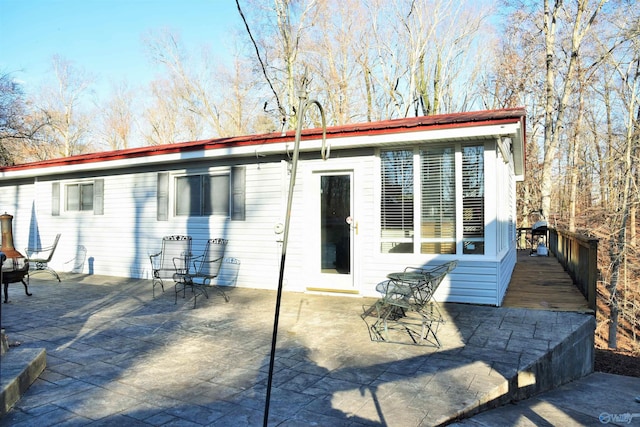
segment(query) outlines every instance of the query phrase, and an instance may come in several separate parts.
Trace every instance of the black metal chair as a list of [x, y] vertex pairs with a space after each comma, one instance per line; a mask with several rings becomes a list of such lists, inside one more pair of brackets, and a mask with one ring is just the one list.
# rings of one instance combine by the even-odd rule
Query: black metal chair
[[29, 263], [30, 271], [27, 277], [27, 283], [29, 280], [29, 276], [39, 271], [46, 271], [52, 275], [60, 282], [62, 282], [57, 272], [47, 264], [51, 261], [57, 247], [61, 234], [57, 234], [52, 245], [45, 247], [38, 247], [28, 248], [25, 250], [27, 259]]
[[179, 266], [176, 265], [177, 274], [175, 290], [175, 304], [177, 300], [178, 293], [182, 291], [184, 299], [186, 292], [186, 288], [191, 288], [194, 295], [194, 307], [195, 309], [198, 295], [204, 295], [208, 300], [208, 295], [207, 288], [212, 288], [224, 297], [225, 301], [228, 302], [229, 298], [221, 287], [213, 284], [212, 280], [219, 276], [224, 257], [228, 240], [220, 238], [208, 239], [203, 254], [192, 259], [192, 265], [184, 272], [180, 272]]
[[[164, 293], [164, 282], [169, 280], [173, 283], [177, 278], [178, 272], [186, 272], [189, 260], [192, 255], [192, 240], [191, 236], [183, 235], [171, 235], [163, 237], [161, 251], [155, 254], [150, 255], [150, 260], [152, 268], [153, 283], [152, 288], [153, 297], [155, 297], [155, 286], [160, 285]], [[181, 271], [177, 271], [176, 263], [178, 267]]]
[[444, 322], [444, 318], [434, 297], [435, 292], [447, 274], [457, 266], [457, 261], [452, 261], [431, 269], [408, 267], [402, 272], [390, 274], [389, 279], [378, 284], [376, 288], [383, 296], [374, 305], [364, 308], [364, 312], [361, 316], [365, 323], [370, 316], [375, 319], [373, 323], [369, 328], [370, 338], [374, 341], [405, 343], [399, 337], [408, 334], [413, 344], [420, 345], [430, 342], [440, 348], [442, 346], [436, 334], [440, 324]]

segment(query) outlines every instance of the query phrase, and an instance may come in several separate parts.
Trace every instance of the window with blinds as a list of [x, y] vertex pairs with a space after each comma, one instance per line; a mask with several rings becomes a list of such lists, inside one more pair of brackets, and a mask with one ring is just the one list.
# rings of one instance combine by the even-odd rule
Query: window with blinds
[[390, 252], [399, 253], [413, 253], [414, 220], [413, 222], [414, 202], [413, 179], [414, 179], [413, 150], [386, 150], [381, 152], [381, 252], [386, 253]]
[[421, 217], [420, 231], [421, 253], [436, 254], [456, 254], [456, 229], [455, 222], [456, 218], [455, 191], [455, 151], [453, 147], [428, 147], [420, 150], [421, 168]]
[[[463, 254], [485, 254], [485, 199], [484, 144], [426, 145], [416, 149], [381, 150], [381, 253], [457, 254], [461, 250]], [[413, 186], [419, 186], [417, 193]]]
[[464, 146], [462, 149], [462, 186], [463, 220], [463, 254], [484, 254], [484, 233], [485, 229], [484, 208], [485, 183], [484, 168], [484, 146]]

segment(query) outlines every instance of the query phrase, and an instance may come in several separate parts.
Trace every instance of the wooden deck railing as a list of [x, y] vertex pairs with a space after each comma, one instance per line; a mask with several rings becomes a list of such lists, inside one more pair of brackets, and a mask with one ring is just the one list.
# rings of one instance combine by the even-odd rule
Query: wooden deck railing
[[596, 286], [598, 277], [597, 258], [598, 239], [589, 237], [566, 231], [549, 228], [549, 249], [555, 256], [574, 281], [587, 300], [590, 308], [596, 312]]

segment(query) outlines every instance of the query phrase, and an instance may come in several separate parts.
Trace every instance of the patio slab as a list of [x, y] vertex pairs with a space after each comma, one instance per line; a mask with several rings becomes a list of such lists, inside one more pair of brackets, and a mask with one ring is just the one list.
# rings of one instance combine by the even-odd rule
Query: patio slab
[[[21, 342], [20, 349], [45, 348], [47, 368], [1, 421], [0, 426], [71, 424], [182, 425], [261, 425], [263, 421], [276, 291], [239, 288], [229, 289], [230, 303], [214, 293], [209, 299], [199, 298], [196, 310], [189, 296], [175, 304], [172, 289], [152, 299], [151, 281], [99, 276], [68, 275], [62, 282], [32, 279], [32, 298], [10, 286], [10, 303], [2, 305], [2, 326], [11, 340]], [[372, 342], [365, 323], [361, 319], [362, 308], [375, 300], [367, 298], [284, 292], [282, 302], [268, 425], [425, 426], [441, 424], [557, 386], [559, 372], [544, 373], [550, 369], [565, 370], [570, 360], [580, 373], [594, 363], [588, 353], [589, 333], [593, 341], [594, 316], [586, 314], [455, 304], [441, 304], [446, 321], [437, 333], [443, 348]], [[583, 354], [580, 363], [575, 363], [577, 354]]]

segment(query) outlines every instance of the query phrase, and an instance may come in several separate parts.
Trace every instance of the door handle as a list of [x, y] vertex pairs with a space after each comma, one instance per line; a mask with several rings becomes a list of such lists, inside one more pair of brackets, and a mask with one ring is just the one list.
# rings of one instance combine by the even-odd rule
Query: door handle
[[352, 216], [348, 216], [345, 220], [345, 222], [351, 227], [349, 228], [355, 230], [355, 233], [357, 236], [358, 232], [358, 222], [353, 220], [353, 218]]

